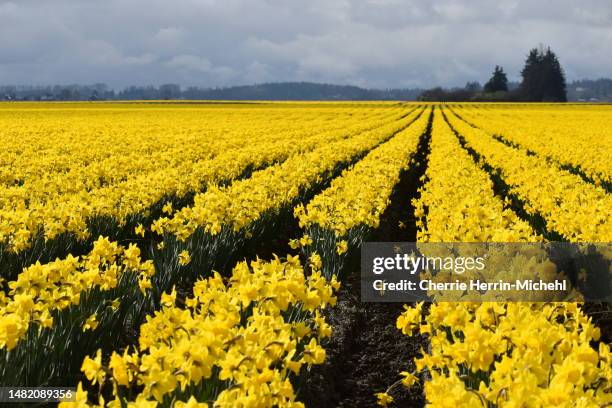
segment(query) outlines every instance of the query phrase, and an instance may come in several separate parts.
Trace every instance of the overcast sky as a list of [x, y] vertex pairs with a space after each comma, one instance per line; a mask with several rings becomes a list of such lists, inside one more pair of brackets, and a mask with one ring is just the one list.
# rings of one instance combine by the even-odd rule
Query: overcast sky
[[415, 87], [462, 85], [471, 80], [485, 82], [495, 64], [503, 65], [511, 80], [517, 80], [527, 51], [540, 43], [550, 45], [559, 57], [569, 79], [592, 78], [612, 75], [612, 0], [600, 0], [313, 0], [0, 0], [0, 84], [56, 84], [105, 82], [112, 86], [176, 83], [183, 85], [216, 86], [297, 80], [349, 84], [370, 87]]

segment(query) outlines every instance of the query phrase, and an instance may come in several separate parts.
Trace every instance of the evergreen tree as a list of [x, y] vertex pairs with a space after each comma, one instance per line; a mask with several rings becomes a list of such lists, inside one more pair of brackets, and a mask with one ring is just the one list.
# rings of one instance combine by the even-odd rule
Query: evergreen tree
[[544, 74], [543, 97], [543, 101], [552, 101], [567, 102], [567, 93], [565, 76], [559, 61], [555, 54], [548, 48], [543, 57]]
[[492, 76], [489, 80], [484, 87], [485, 92], [492, 93], [501, 91], [506, 92], [508, 91], [508, 81], [507, 76], [502, 67], [496, 65]]
[[525, 65], [521, 73], [523, 79], [520, 88], [524, 98], [530, 101], [534, 101], [541, 100], [542, 91], [540, 88], [539, 78], [541, 78], [541, 65], [540, 52], [535, 48], [530, 51], [526, 60]]
[[548, 48], [545, 50], [541, 47], [532, 49], [529, 53], [523, 69], [521, 73], [523, 79], [520, 87], [523, 98], [529, 101], [554, 101], [563, 102], [567, 101], [567, 97], [565, 75], [558, 59], [554, 53]]

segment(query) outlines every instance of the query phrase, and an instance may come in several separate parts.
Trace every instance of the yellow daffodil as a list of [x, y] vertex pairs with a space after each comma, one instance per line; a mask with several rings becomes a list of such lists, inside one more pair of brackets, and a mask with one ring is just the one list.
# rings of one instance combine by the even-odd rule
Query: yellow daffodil
[[179, 261], [178, 261], [180, 265], [184, 265], [183, 266], [188, 264], [191, 262], [191, 258], [190, 253], [186, 250], [184, 250], [179, 253], [179, 258], [178, 256]]

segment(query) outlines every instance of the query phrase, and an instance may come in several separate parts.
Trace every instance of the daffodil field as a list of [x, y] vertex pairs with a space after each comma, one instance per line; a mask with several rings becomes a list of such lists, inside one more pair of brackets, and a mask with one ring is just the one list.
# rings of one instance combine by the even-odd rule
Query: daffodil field
[[[612, 107], [604, 105], [504, 104], [437, 104], [392, 102], [224, 103], [0, 103], [0, 386], [60, 386], [77, 388], [75, 401], [59, 403], [61, 407], [209, 407], [398, 406], [417, 404], [438, 407], [597, 407], [612, 406], [612, 354], [610, 350], [612, 313], [605, 304], [596, 317], [578, 303], [416, 303], [393, 309], [386, 324], [399, 341], [391, 341], [394, 372], [383, 364], [367, 366], [377, 378], [338, 387], [343, 404], [327, 402], [312, 384], [316, 375], [339, 382], [352, 371], [350, 353], [359, 353], [358, 346], [339, 346], [339, 336], [350, 338], [339, 316], [351, 316], [346, 304], [355, 294], [361, 244], [367, 240], [429, 242], [612, 242]], [[353, 322], [355, 337], [368, 329]], [[413, 343], [413, 352], [401, 348]]]

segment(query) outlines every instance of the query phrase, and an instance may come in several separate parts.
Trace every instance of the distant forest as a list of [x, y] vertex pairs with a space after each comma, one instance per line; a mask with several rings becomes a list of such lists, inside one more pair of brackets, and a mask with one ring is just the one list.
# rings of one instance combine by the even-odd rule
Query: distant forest
[[[132, 86], [117, 91], [104, 84], [82, 85], [28, 86], [0, 86], [0, 100], [36, 101], [105, 100], [281, 100], [393, 100], [416, 100], [426, 91], [422, 89], [366, 89], [358, 87], [304, 82], [285, 82], [218, 88], [183, 87], [175, 84], [166, 84], [159, 86]], [[612, 79], [596, 79], [575, 81], [567, 84], [567, 101], [612, 102]], [[477, 89], [482, 86], [475, 81], [463, 87], [452, 88], [446, 91], [457, 91]], [[507, 89], [515, 89], [519, 84], [510, 82]]]
[[281, 83], [268, 83], [253, 85], [218, 88], [183, 87], [175, 84], [166, 84], [159, 86], [130, 86], [117, 92], [104, 84], [55, 86], [0, 86], [0, 99], [7, 100], [57, 100], [61, 101], [76, 100], [307, 100], [415, 100], [421, 93], [422, 89], [390, 89], [386, 90], [366, 89], [354, 86], [347, 86], [302, 82], [285, 82]]

